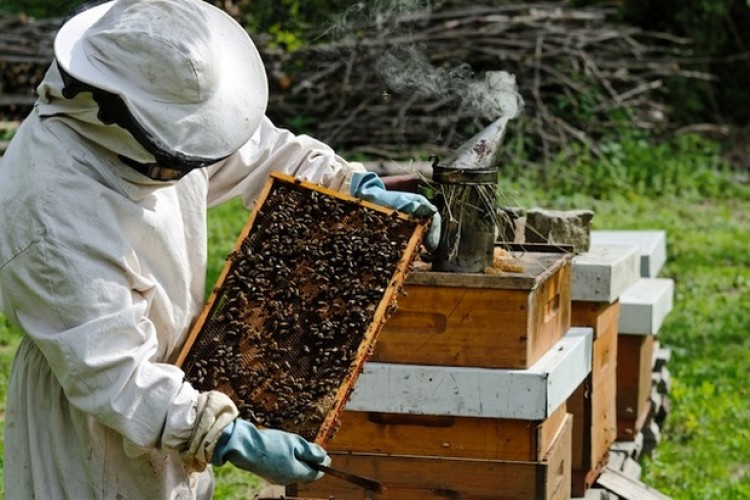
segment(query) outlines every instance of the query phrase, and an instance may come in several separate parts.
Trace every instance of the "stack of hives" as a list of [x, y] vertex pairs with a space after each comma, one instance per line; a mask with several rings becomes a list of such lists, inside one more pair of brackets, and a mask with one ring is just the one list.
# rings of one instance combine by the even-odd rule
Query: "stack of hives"
[[[329, 445], [330, 454], [340, 467], [381, 481], [388, 490], [380, 498], [408, 499], [441, 498], [526, 498], [562, 499], [570, 497], [572, 421], [565, 402], [590, 371], [592, 332], [591, 328], [570, 328], [571, 254], [558, 247], [540, 246], [510, 249], [520, 272], [480, 273], [441, 273], [415, 269], [405, 283], [406, 297], [400, 299], [398, 311], [385, 324], [371, 362], [367, 363], [343, 415], [341, 429]], [[376, 497], [372, 494], [327, 477], [313, 484], [289, 487], [286, 494], [303, 497], [356, 499]]]
[[574, 434], [578, 446], [574, 446], [572, 493], [576, 496], [583, 496], [586, 490], [593, 485], [607, 462], [610, 447], [617, 438], [617, 412], [616, 408], [618, 347], [619, 347], [618, 326], [621, 307], [620, 300], [622, 293], [638, 279], [638, 250], [631, 246], [591, 245], [589, 251], [576, 256], [573, 262], [572, 323], [579, 326], [588, 326], [594, 328], [594, 337], [592, 355], [592, 371], [568, 402], [574, 417]]
[[[620, 296], [621, 311], [618, 323], [617, 388], [617, 440], [610, 449], [609, 464], [596, 484], [618, 493], [613, 484], [626, 479], [636, 483], [640, 476], [639, 459], [650, 452], [660, 439], [660, 428], [668, 412], [668, 396], [670, 377], [666, 364], [669, 358], [669, 349], [659, 348], [658, 333], [673, 305], [674, 283], [672, 279], [657, 277], [667, 259], [665, 231], [653, 230], [649, 231], [596, 231], [592, 233], [592, 241], [612, 245], [635, 246], [639, 257], [639, 278]], [[646, 487], [640, 498], [665, 498], [659, 493]], [[634, 498], [624, 491], [617, 496], [623, 498]]]
[[[652, 385], [652, 373], [657, 346], [655, 336], [664, 318], [672, 306], [673, 284], [671, 280], [654, 278], [666, 259], [665, 236], [662, 231], [592, 231], [590, 251], [575, 257], [573, 264], [573, 325], [594, 327], [595, 335], [591, 374], [568, 402], [574, 416], [575, 436], [582, 437], [580, 454], [574, 451], [573, 496], [583, 496], [592, 485], [611, 490], [607, 495], [614, 495], [622, 478], [614, 476], [626, 471], [631, 480], [640, 473], [636, 458], [644, 446], [644, 440], [653, 444], [659, 432], [648, 432], [653, 428], [652, 417], [658, 414], [663, 419], [665, 399], [662, 395], [668, 388], [668, 373], [662, 361], [658, 366], [661, 384]], [[661, 495], [636, 482], [629, 482], [630, 493], [622, 492], [623, 498], [656, 497]], [[651, 403], [657, 400], [661, 411], [655, 412], [656, 405]]]

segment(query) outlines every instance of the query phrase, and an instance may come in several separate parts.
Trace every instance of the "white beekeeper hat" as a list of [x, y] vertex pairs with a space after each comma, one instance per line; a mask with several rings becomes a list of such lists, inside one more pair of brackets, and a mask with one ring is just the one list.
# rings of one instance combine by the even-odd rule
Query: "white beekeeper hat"
[[91, 86], [120, 96], [134, 119], [168, 153], [197, 158], [222, 158], [234, 152], [252, 136], [265, 113], [268, 97], [268, 84], [264, 66], [256, 48], [246, 31], [225, 12], [201, 0], [114, 0], [80, 13], [63, 24], [55, 39], [54, 49], [57, 62], [63, 70], [76, 79]]

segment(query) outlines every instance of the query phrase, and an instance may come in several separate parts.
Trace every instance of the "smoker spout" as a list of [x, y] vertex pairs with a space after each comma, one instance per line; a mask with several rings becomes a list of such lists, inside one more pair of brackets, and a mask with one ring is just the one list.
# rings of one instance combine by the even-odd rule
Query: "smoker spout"
[[509, 119], [508, 117], [501, 117], [489, 125], [463, 144], [444, 160], [438, 161], [434, 167], [454, 170], [497, 170], [497, 160], [501, 144], [503, 140]]

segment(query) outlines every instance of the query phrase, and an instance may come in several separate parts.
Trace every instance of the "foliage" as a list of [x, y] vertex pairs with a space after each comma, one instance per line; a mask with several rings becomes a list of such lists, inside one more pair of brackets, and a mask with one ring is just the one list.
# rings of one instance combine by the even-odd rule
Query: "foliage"
[[511, 178], [520, 177], [542, 189], [565, 195], [583, 194], [599, 199], [626, 194], [636, 194], [650, 196], [675, 196], [718, 199], [728, 196], [747, 196], [747, 191], [731, 179], [729, 166], [722, 160], [720, 144], [695, 134], [680, 135], [669, 140], [657, 141], [644, 131], [622, 127], [620, 132], [603, 137], [597, 145], [605, 156], [597, 156], [580, 144], [574, 144], [559, 154], [555, 160], [543, 165], [531, 164], [525, 161], [522, 137], [516, 136], [510, 137], [508, 147], [510, 162], [503, 167], [502, 176]]
[[[746, 306], [750, 301], [750, 255], [747, 250], [747, 236], [750, 231], [749, 205], [730, 199], [719, 205], [675, 206], [669, 214], [663, 209], [654, 214], [668, 216], [674, 226], [688, 234], [674, 238], [671, 247], [672, 262], [667, 271], [678, 283], [676, 299], [680, 312], [670, 317], [665, 336], [675, 348], [672, 364], [675, 368], [675, 384], [670, 394], [674, 405], [661, 444], [646, 468], [648, 479], [673, 492], [674, 498], [748, 498], [750, 494], [750, 470], [747, 459], [750, 437], [747, 422], [750, 417], [750, 401], [747, 396], [746, 372], [750, 356], [750, 313]], [[687, 453], [692, 453], [693, 460], [680, 460]]]
[[717, 120], [725, 119], [739, 125], [747, 125], [750, 120], [750, 112], [743, 106], [736, 105], [744, 99], [750, 80], [750, 58], [747, 51], [750, 46], [750, 8], [745, 0], [667, 0], [654, 3], [647, 0], [631, 0], [624, 3], [623, 19], [649, 29], [662, 30], [691, 38], [694, 42], [696, 54], [707, 61], [704, 67], [717, 76], [717, 81], [694, 88], [678, 86], [672, 87], [674, 102], [684, 102], [689, 106], [685, 111], [695, 117]]
[[16, 128], [8, 128], [6, 129], [2, 127], [2, 124], [0, 124], [0, 140], [5, 141], [10, 141], [15, 134]]
[[3, 6], [0, 10], [16, 14], [24, 14], [30, 17], [41, 19], [45, 18], [64, 17], [68, 15], [78, 6], [86, 2], [79, 0], [8, 0], [3, 2]]
[[215, 0], [213, 3], [231, 14], [252, 33], [263, 33], [270, 35], [271, 41], [269, 45], [293, 51], [308, 43], [308, 34], [311, 30], [311, 26], [324, 26], [330, 23], [333, 15], [350, 7], [351, 3], [340, 0], [261, 0], [257, 1], [243, 0]]
[[264, 484], [263, 480], [256, 476], [233, 466], [230, 462], [221, 467], [214, 469], [216, 479], [214, 497], [217, 500], [243, 500], [251, 498], [255, 498], [258, 491], [262, 484]]
[[[13, 355], [20, 341], [21, 336], [18, 331], [11, 327], [4, 316], [0, 313], [0, 423], [4, 422], [6, 396]], [[2, 470], [4, 447], [4, 424], [0, 429], [0, 470]], [[2, 481], [2, 477], [0, 474], [0, 498], [4, 498], [4, 485]]]
[[[704, 70], [716, 76], [713, 82], [701, 82], [669, 81], [667, 100], [674, 104], [673, 119], [685, 123], [708, 121], [725, 121], [740, 126], [750, 125], [750, 108], [736, 104], [745, 100], [746, 90], [750, 84], [750, 3], [746, 0], [661, 0], [657, 2], [649, 0], [624, 0], [620, 2], [621, 19], [625, 22], [645, 29], [669, 33], [692, 40], [697, 64], [691, 69]], [[600, 0], [576, 0], [574, 4], [583, 5], [606, 3]]]
[[211, 209], [208, 221], [208, 254], [206, 285], [206, 296], [209, 295], [225, 264], [227, 256], [234, 246], [236, 240], [248, 218], [248, 211], [242, 206], [241, 199], [237, 198]]

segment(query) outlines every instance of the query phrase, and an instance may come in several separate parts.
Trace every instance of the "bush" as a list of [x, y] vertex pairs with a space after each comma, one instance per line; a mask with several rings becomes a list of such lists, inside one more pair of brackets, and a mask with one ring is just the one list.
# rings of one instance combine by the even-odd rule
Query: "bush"
[[[673, 119], [682, 123], [701, 122], [725, 122], [744, 127], [750, 124], [750, 109], [746, 106], [737, 104], [744, 102], [747, 89], [750, 85], [750, 58], [747, 51], [750, 46], [750, 2], [746, 0], [661, 0], [657, 2], [650, 0], [623, 0], [619, 2], [620, 16], [624, 22], [644, 29], [663, 32], [691, 39], [697, 65], [689, 69], [705, 71], [714, 75], [716, 80], [709, 82], [668, 82], [669, 94], [665, 97], [674, 107]], [[605, 3], [601, 0], [577, 0], [575, 4], [586, 5]]]
[[[522, 179], [544, 189], [553, 191], [565, 196], [580, 194], [600, 199], [623, 195], [627, 193], [648, 196], [676, 196], [693, 199], [701, 198], [718, 199], [729, 196], [747, 199], [749, 190], [732, 179], [728, 164], [721, 158], [721, 147], [719, 143], [694, 134], [681, 135], [665, 141], [657, 141], [644, 131], [624, 128], [620, 134], [611, 135], [601, 140], [597, 145], [604, 155], [597, 156], [580, 144], [574, 144], [543, 166], [535, 166], [521, 161], [504, 166], [502, 175], [507, 178]], [[506, 147], [521, 149], [512, 142], [521, 140], [516, 137]]]

